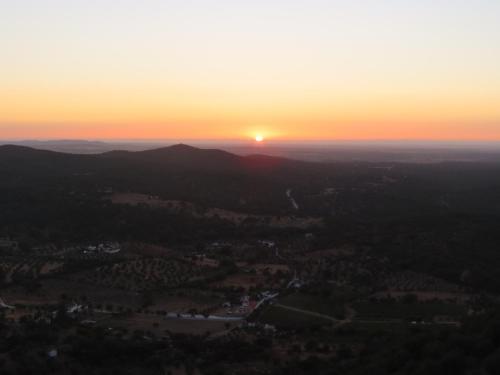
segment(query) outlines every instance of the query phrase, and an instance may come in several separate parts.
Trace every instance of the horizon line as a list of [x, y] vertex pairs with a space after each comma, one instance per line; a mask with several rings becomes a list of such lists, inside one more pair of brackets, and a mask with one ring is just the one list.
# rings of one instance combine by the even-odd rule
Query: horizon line
[[[97, 138], [85, 138], [51, 137], [49, 138], [0, 138], [0, 142], [95, 142], [107, 143], [112, 142], [122, 143], [127, 142], [142, 143], [156, 143], [160, 142], [179, 143], [191, 142], [200, 143], [256, 143], [252, 138], [245, 139], [237, 138], [222, 139], [210, 138]], [[393, 139], [389, 138], [357, 139], [351, 139], [347, 138], [339, 139], [331, 138], [333, 139], [264, 139], [263, 144], [287, 143], [288, 144], [303, 144], [314, 143], [318, 144], [353, 143], [428, 143], [435, 144], [439, 143], [462, 144], [500, 144], [500, 139], [429, 139], [409, 138]]]

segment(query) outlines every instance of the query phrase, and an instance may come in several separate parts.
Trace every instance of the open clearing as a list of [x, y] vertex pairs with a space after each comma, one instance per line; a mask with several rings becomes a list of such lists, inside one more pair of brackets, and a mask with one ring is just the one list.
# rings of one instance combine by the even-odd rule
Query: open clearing
[[204, 334], [208, 333], [212, 334], [221, 332], [235, 326], [235, 323], [231, 323], [209, 320], [165, 319], [164, 315], [148, 314], [133, 313], [128, 314], [113, 316], [108, 319], [100, 321], [99, 325], [111, 328], [126, 328], [131, 331], [135, 330], [148, 331], [161, 335], [167, 331], [176, 333], [195, 334]]
[[264, 225], [279, 228], [294, 228], [305, 229], [314, 226], [321, 226], [323, 222], [321, 218], [310, 217], [282, 216], [255, 215], [232, 211], [219, 208], [202, 208], [190, 202], [175, 200], [163, 200], [157, 197], [138, 193], [114, 193], [109, 198], [113, 204], [125, 204], [134, 206], [141, 205], [145, 205], [154, 208], [160, 208], [168, 210], [173, 213], [187, 214], [199, 218], [218, 218], [229, 222], [235, 225], [244, 225], [248, 224], [257, 225]]

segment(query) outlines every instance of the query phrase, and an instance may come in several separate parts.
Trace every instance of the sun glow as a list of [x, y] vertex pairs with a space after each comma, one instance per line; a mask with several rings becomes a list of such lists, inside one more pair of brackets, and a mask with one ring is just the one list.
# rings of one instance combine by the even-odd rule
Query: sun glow
[[258, 134], [255, 136], [255, 141], [257, 142], [261, 142], [265, 139], [264, 138], [262, 135]]
[[[282, 0], [254, 1], [122, 1], [117, 8], [114, 1], [41, 1], [0, 1], [0, 43], [2, 55], [0, 74], [0, 139], [56, 139], [233, 140], [264, 144], [282, 141], [391, 139], [434, 140], [500, 140], [500, 1], [363, 1], [296, 0], [284, 9]], [[58, 4], [49, 9], [46, 4]]]

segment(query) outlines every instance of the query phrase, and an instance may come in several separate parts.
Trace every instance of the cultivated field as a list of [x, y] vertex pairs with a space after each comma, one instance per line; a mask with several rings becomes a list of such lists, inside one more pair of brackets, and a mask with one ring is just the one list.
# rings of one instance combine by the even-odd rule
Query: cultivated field
[[218, 208], [202, 208], [192, 203], [178, 200], [163, 200], [157, 197], [136, 193], [116, 193], [110, 196], [111, 202], [115, 204], [125, 204], [134, 206], [141, 205], [145, 205], [154, 208], [160, 208], [168, 210], [173, 213], [178, 213], [190, 215], [199, 218], [217, 218], [231, 223], [235, 225], [263, 225], [278, 228], [295, 228], [304, 229], [316, 226], [321, 226], [323, 222], [322, 218], [309, 217], [287, 216], [288, 215], [280, 216], [254, 215], [226, 210]]
[[210, 270], [209, 268], [199, 267], [188, 262], [164, 258], [142, 258], [101, 266], [89, 271], [78, 273], [73, 277], [78, 281], [98, 285], [133, 291], [152, 290], [160, 290], [178, 287], [192, 281], [199, 280], [206, 276]]

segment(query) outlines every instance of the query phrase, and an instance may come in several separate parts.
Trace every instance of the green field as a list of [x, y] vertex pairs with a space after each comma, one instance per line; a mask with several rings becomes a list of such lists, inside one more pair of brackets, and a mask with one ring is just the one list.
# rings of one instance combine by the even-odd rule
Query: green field
[[316, 326], [332, 325], [333, 323], [331, 320], [305, 314], [299, 312], [291, 311], [274, 305], [270, 305], [265, 307], [258, 317], [258, 322], [266, 324], [270, 324], [280, 328], [293, 329], [304, 328], [308, 328]]
[[397, 302], [392, 303], [382, 302], [359, 302], [352, 305], [356, 313], [356, 318], [360, 320], [395, 320], [399, 319], [406, 320], [431, 320], [436, 316], [447, 316], [457, 318], [466, 315], [466, 310], [465, 306], [455, 304], [439, 302], [415, 303], [408, 304]]
[[326, 298], [299, 293], [293, 294], [280, 299], [278, 303], [288, 306], [321, 314], [333, 317], [339, 319], [343, 319], [345, 311], [343, 302], [331, 297]]

